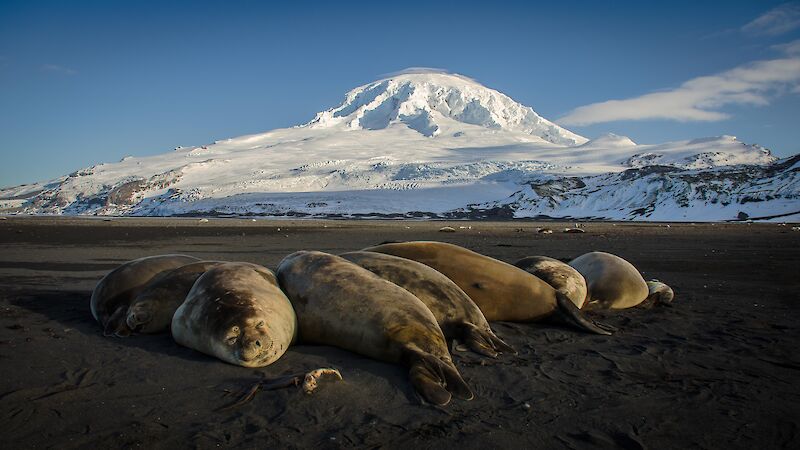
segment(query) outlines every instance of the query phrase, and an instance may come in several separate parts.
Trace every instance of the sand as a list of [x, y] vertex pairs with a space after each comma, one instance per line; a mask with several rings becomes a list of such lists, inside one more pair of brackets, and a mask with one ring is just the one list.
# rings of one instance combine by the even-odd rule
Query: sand
[[[520, 222], [294, 221], [212, 219], [202, 224], [196, 219], [98, 219], [10, 217], [0, 222], [0, 438], [4, 448], [182, 448], [186, 447], [331, 448], [345, 447], [490, 448], [799, 448], [800, 368], [798, 321], [800, 232], [776, 224], [629, 224], [587, 223], [583, 235], [558, 232], [571, 224]], [[408, 382], [405, 369], [330, 347], [297, 345], [276, 363], [260, 370], [233, 366], [175, 344], [168, 335], [136, 336], [126, 339], [106, 337], [89, 312], [90, 291], [102, 276], [122, 262], [145, 255], [183, 253], [205, 258], [255, 262], [274, 268], [283, 256], [303, 248], [342, 253], [387, 240], [438, 240], [452, 242], [510, 263], [523, 256], [541, 254], [564, 259], [597, 249], [622, 255], [646, 274], [671, 284], [677, 296], [673, 306], [595, 313], [591, 316], [621, 329], [611, 337], [586, 334], [553, 325], [492, 323], [497, 334], [519, 350], [519, 355], [491, 360], [472, 353], [454, 352], [455, 363], [476, 394], [474, 401], [455, 400], [443, 409], [421, 404]], [[324, 383], [310, 396], [295, 388], [259, 393], [249, 404], [224, 412], [215, 411], [263, 376], [272, 377], [328, 366], [340, 369], [344, 382]], [[537, 225], [555, 229], [551, 235], [536, 233]], [[446, 224], [455, 228], [455, 233], [436, 232]]]

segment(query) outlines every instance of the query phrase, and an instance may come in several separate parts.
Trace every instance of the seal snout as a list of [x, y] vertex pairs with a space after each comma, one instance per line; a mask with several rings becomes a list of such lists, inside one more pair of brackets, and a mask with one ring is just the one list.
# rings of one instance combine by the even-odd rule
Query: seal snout
[[134, 330], [144, 324], [149, 322], [152, 318], [151, 313], [147, 310], [143, 308], [134, 306], [130, 310], [126, 318], [126, 321], [129, 327]]
[[653, 300], [656, 304], [663, 305], [670, 305], [674, 298], [674, 292], [671, 287], [655, 279], [649, 281], [647, 280], [648, 294], [647, 300]]
[[268, 351], [272, 348], [273, 344], [271, 339], [264, 335], [242, 339], [240, 348], [238, 352], [240, 360], [246, 362], [251, 362], [257, 360], [262, 359]]

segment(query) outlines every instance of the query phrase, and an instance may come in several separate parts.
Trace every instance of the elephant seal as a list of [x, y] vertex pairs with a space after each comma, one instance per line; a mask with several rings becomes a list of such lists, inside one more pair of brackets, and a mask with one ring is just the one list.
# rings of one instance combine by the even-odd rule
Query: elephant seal
[[199, 261], [199, 258], [183, 255], [168, 254], [141, 258], [127, 262], [112, 271], [102, 278], [93, 291], [90, 302], [90, 308], [93, 316], [104, 328], [104, 335], [128, 336], [131, 332], [126, 321], [127, 310], [132, 300], [159, 274], [187, 264]]
[[583, 275], [586, 281], [588, 290], [586, 309], [624, 309], [639, 305], [649, 296], [649, 289], [647, 284], [640, 273], [632, 264], [620, 257], [606, 252], [590, 252], [576, 258], [568, 264], [574, 268]]
[[674, 298], [674, 292], [671, 287], [657, 280], [654, 279], [647, 282], [648, 290], [648, 295], [647, 300], [652, 301], [656, 304], [664, 305], [671, 304]]
[[139, 293], [128, 308], [126, 319], [127, 325], [132, 331], [149, 334], [169, 331], [173, 316], [177, 308], [183, 303], [196, 280], [209, 269], [222, 263], [218, 261], [201, 261], [182, 266], [158, 275]]
[[453, 281], [475, 302], [489, 321], [505, 321], [530, 322], [547, 318], [558, 321], [563, 321], [585, 331], [606, 335], [610, 335], [614, 328], [593, 321], [583, 315], [567, 296], [557, 291], [545, 282], [535, 276], [509, 264], [452, 244], [438, 242], [416, 241], [418, 242], [389, 243], [363, 249], [367, 251], [385, 253], [417, 261], [435, 269]]
[[517, 353], [514, 349], [504, 342], [493, 333], [485, 317], [478, 307], [461, 288], [439, 272], [421, 263], [404, 258], [379, 253], [362, 251], [345, 253], [340, 256], [409, 291], [425, 304], [435, 317], [445, 337], [449, 339], [458, 339], [475, 352], [494, 358], [501, 352]]
[[577, 270], [562, 261], [552, 258], [544, 256], [531, 256], [520, 259], [513, 265], [532, 274], [546, 282], [555, 289], [564, 294], [580, 309], [584, 305], [587, 294], [587, 288], [585, 279]]
[[422, 301], [406, 290], [341, 257], [317, 251], [300, 251], [285, 257], [280, 263], [276, 272], [281, 286], [296, 309], [299, 321], [299, 337], [304, 342], [331, 345], [376, 359], [408, 366], [411, 383], [424, 399], [436, 405], [447, 405], [453, 395], [466, 399], [473, 399], [473, 394], [458, 372], [450, 357], [445, 338], [435, 318]]
[[171, 323], [171, 329], [174, 340], [179, 344], [216, 357], [226, 362], [246, 367], [264, 367], [281, 357], [296, 337], [297, 320], [291, 304], [280, 288], [272, 271], [256, 264], [237, 262], [219, 264], [202, 274], [193, 285], [184, 302], [176, 310]]

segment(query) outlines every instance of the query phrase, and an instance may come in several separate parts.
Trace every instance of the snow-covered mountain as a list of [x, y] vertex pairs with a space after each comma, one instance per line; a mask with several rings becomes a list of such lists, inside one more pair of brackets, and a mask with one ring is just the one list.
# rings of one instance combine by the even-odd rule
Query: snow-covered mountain
[[352, 90], [340, 106], [318, 113], [312, 121], [296, 127], [229, 139], [195, 147], [180, 147], [171, 152], [143, 158], [127, 157], [116, 163], [97, 164], [51, 181], [0, 189], [0, 211], [35, 214], [150, 215], [240, 215], [346, 217], [544, 217], [599, 218], [626, 220], [723, 220], [780, 216], [800, 213], [800, 156], [778, 161], [767, 149], [725, 136], [640, 146], [628, 138], [609, 134], [590, 141], [541, 117], [531, 108], [463, 76], [430, 72], [398, 74]]
[[377, 81], [355, 89], [348, 93], [343, 105], [317, 114], [315, 118], [305, 126], [313, 128], [333, 128], [341, 130], [380, 130], [399, 123], [427, 137], [459, 133], [465, 124], [474, 125], [492, 130], [512, 131], [538, 137], [549, 143], [571, 146], [585, 143], [587, 139], [558, 126], [542, 118], [532, 108], [521, 105], [502, 93], [485, 87], [463, 76], [438, 73], [412, 73]]

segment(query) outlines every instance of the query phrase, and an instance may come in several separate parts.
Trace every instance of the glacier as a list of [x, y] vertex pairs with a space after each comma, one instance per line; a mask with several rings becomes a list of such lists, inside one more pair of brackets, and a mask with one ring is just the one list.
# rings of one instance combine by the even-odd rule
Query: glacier
[[98, 164], [52, 180], [0, 189], [0, 212], [7, 214], [51, 214], [121, 216], [192, 216], [215, 215], [290, 217], [482, 218], [552, 218], [655, 221], [799, 220], [800, 216], [800, 155], [779, 159], [763, 147], [744, 143], [729, 135], [654, 144], [637, 144], [627, 137], [608, 134], [590, 140], [561, 127], [505, 95], [463, 76], [437, 72], [413, 72], [394, 75], [351, 90], [339, 106], [318, 113], [303, 125], [188, 147], [149, 157], [127, 157], [118, 162]]

